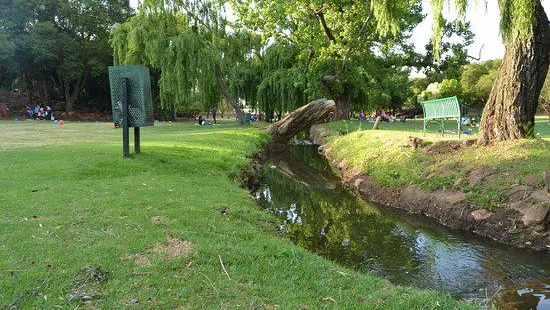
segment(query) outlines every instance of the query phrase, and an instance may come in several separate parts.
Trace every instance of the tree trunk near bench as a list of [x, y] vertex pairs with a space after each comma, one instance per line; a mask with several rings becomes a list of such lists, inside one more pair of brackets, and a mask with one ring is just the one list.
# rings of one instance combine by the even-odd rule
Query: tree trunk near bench
[[505, 55], [497, 79], [494, 84], [483, 112], [478, 138], [478, 144], [485, 145], [498, 141], [530, 137], [534, 136], [535, 115], [541, 90], [548, 71], [550, 51], [550, 28], [548, 20], [540, 1], [536, 1], [535, 8], [535, 19], [533, 23], [533, 37], [525, 41], [518, 40], [505, 42]]
[[335, 101], [324, 99], [325, 98], [316, 100], [305, 105], [292, 112], [281, 120], [271, 125], [268, 129], [268, 131], [272, 138], [272, 143], [279, 144], [284, 144], [289, 142], [296, 134], [309, 129], [313, 125], [327, 120], [330, 113], [336, 111]]

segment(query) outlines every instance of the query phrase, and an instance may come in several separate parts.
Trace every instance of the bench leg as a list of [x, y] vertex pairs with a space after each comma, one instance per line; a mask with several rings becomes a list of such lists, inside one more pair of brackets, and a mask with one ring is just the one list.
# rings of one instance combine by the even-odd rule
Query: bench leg
[[424, 125], [422, 127], [422, 136], [425, 136], [426, 134], [426, 120], [423, 121]]

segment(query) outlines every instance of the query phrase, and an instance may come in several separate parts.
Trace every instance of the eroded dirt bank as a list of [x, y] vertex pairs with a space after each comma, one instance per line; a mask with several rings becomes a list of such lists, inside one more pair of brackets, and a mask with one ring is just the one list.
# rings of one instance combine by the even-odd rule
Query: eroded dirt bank
[[[328, 159], [330, 163], [340, 171], [343, 183], [364, 199], [416, 213], [420, 213], [435, 219], [446, 226], [472, 232], [514, 246], [542, 251], [550, 251], [550, 197], [544, 189], [538, 189], [523, 185], [514, 186], [505, 190], [507, 196], [506, 202], [502, 207], [489, 209], [473, 205], [467, 201], [465, 195], [461, 190], [453, 189], [442, 189], [434, 191], [427, 191], [414, 184], [403, 188], [390, 188], [381, 186], [377, 184], [359, 169], [348, 165], [346, 160], [337, 160], [333, 155], [325, 139], [335, 133], [319, 126], [312, 126], [310, 133], [310, 137], [314, 143], [319, 145], [319, 152]], [[471, 171], [468, 177], [473, 180], [489, 175], [491, 171], [484, 171], [483, 166]]]

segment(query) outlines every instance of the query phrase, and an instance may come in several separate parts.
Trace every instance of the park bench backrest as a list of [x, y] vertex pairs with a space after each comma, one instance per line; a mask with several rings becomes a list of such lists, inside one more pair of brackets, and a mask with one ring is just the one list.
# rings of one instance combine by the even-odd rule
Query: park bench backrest
[[456, 96], [452, 97], [444, 98], [427, 101], [422, 102], [422, 105], [425, 119], [446, 118], [456, 118], [460, 117], [460, 106], [458, 100]]
[[444, 126], [444, 119], [451, 118], [456, 118], [457, 122], [457, 131], [458, 137], [460, 140], [461, 128], [461, 116], [460, 105], [456, 96], [452, 97], [444, 98], [432, 100], [421, 102], [424, 114], [423, 127], [423, 133], [425, 133], [427, 124], [432, 120], [436, 120], [440, 125], [440, 131], [443, 135], [445, 131]]

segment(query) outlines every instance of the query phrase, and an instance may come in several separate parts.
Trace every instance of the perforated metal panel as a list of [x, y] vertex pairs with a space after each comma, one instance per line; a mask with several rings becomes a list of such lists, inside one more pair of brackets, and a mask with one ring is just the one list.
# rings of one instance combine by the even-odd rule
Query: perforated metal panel
[[153, 126], [154, 122], [149, 70], [148, 68], [140, 65], [131, 65], [127, 66], [109, 66], [109, 74], [111, 97], [113, 120], [116, 123], [122, 123], [122, 78], [128, 78], [128, 93], [129, 115], [129, 125], [132, 127], [138, 127]]

